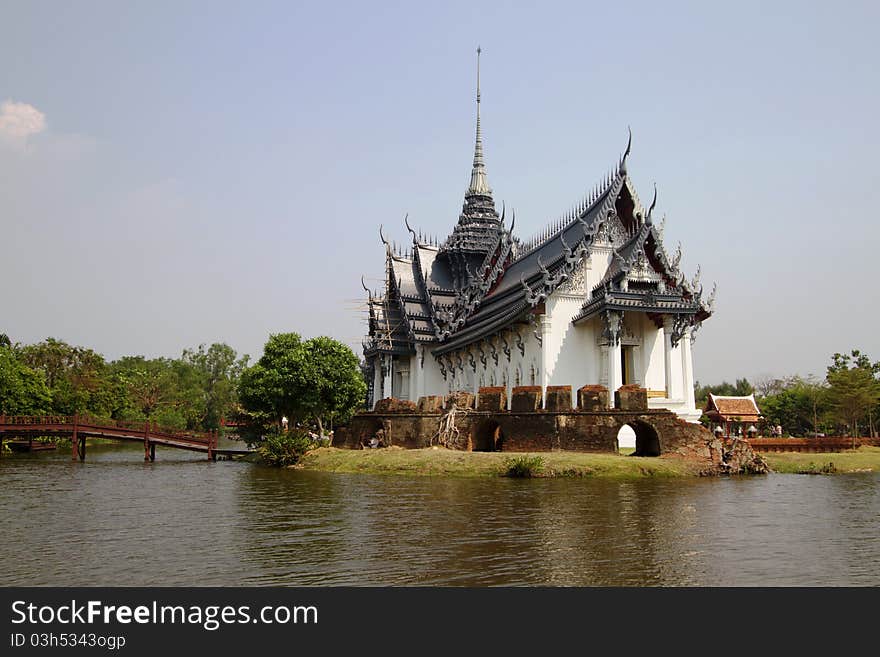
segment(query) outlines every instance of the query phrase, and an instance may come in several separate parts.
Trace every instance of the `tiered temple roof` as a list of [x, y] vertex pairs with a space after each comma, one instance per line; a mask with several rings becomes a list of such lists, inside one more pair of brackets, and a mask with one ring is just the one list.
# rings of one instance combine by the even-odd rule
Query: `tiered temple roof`
[[616, 166], [573, 208], [524, 245], [513, 234], [515, 218], [507, 228], [505, 212], [498, 216], [485, 167], [479, 111], [480, 98], [478, 69], [476, 138], [472, 171], [461, 215], [450, 236], [440, 245], [425, 243], [405, 220], [413, 239], [411, 252], [401, 253], [386, 242], [386, 281], [384, 294], [377, 299], [370, 295], [370, 330], [364, 353], [413, 353], [416, 343], [430, 343], [435, 357], [474, 343], [512, 325], [533, 320], [548, 296], [569, 280], [575, 270], [597, 245], [612, 247], [613, 259], [603, 280], [585, 295], [583, 306], [573, 321], [581, 322], [609, 311], [644, 310], [660, 324], [664, 315], [675, 317], [674, 342], [686, 327], [696, 327], [713, 313], [714, 292], [704, 301], [698, 273], [690, 283], [679, 269], [680, 251], [671, 259], [662, 244], [662, 230], [654, 225], [651, 217], [657, 197], [645, 213], [626, 170], [632, 136]]

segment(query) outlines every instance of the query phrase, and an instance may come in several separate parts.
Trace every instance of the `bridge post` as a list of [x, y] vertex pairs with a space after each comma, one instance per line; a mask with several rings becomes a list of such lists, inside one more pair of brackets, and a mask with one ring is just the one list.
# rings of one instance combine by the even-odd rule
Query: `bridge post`
[[149, 459], [151, 462], [155, 461], [155, 454], [156, 444], [154, 443], [150, 443], [149, 452]]
[[[146, 462], [154, 460], [151, 456], [150, 452], [149, 431], [149, 420], [147, 420], [145, 424], [144, 435], [144, 461]], [[154, 451], [153, 454], [154, 457]]]
[[71, 437], [72, 449], [72, 460], [76, 461], [78, 457], [79, 446], [78, 429], [78, 414], [74, 415], [72, 438]]
[[216, 455], [215, 450], [217, 446], [217, 430], [211, 430], [209, 434], [208, 445], [208, 459], [216, 462]]

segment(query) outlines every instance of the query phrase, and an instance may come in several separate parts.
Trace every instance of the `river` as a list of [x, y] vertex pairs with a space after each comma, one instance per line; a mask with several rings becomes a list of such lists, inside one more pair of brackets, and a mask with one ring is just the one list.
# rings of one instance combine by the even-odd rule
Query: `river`
[[880, 475], [871, 473], [833, 476], [773, 475], [759, 477], [622, 481], [579, 479], [542, 480], [419, 478], [301, 472], [228, 461], [208, 462], [192, 453], [159, 448], [156, 463], [144, 463], [139, 445], [90, 446], [86, 463], [71, 462], [68, 450], [0, 457], [0, 552], [3, 556], [2, 585], [219, 586], [272, 585], [548, 585], [552, 586], [681, 585], [880, 585]]

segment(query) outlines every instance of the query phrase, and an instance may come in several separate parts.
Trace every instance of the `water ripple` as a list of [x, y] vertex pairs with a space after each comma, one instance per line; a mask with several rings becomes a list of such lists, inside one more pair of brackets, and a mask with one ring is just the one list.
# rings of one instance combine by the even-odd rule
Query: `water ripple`
[[665, 585], [880, 585], [880, 476], [871, 474], [824, 477], [774, 475], [746, 479], [654, 480], [637, 481], [404, 478], [307, 473], [225, 462], [209, 463], [192, 454], [160, 449], [156, 463], [143, 463], [138, 446], [90, 447], [87, 463], [74, 463], [62, 452], [0, 458], [0, 548], [6, 559], [2, 585], [368, 585], [477, 586], [520, 585]]

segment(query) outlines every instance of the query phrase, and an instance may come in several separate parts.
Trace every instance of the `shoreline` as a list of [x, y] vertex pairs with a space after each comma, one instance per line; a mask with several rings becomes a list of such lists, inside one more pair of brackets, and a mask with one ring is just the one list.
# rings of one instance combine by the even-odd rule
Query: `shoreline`
[[[469, 452], [442, 448], [406, 449], [392, 447], [374, 450], [355, 450], [324, 447], [306, 453], [300, 462], [290, 468], [310, 471], [401, 476], [498, 477], [505, 476], [510, 460], [522, 457], [540, 457], [543, 466], [531, 475], [537, 478], [608, 478], [623, 479], [697, 477], [701, 474], [701, 465], [676, 457], [636, 457], [617, 454], [572, 452]], [[880, 471], [880, 447], [862, 447], [854, 451], [830, 453], [769, 453], [761, 455], [777, 474], [839, 474]]]

